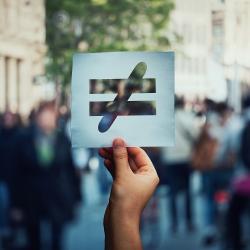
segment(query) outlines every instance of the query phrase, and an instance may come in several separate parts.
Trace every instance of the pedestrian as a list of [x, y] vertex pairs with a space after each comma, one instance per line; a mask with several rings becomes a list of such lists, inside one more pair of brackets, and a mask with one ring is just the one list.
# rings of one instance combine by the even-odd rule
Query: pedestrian
[[243, 226], [242, 223], [245, 212], [249, 210], [250, 204], [250, 96], [247, 96], [243, 102], [243, 125], [237, 138], [240, 143], [238, 154], [238, 168], [237, 174], [234, 178], [232, 188], [232, 197], [230, 201], [227, 215], [226, 228], [226, 239], [229, 249], [236, 250], [240, 250], [244, 249], [243, 234], [242, 230]]
[[73, 219], [75, 208], [81, 198], [80, 189], [80, 178], [73, 164], [71, 152], [71, 145], [64, 132], [57, 131], [56, 126], [57, 119], [55, 106], [54, 102], [42, 102], [39, 106], [35, 116], [35, 123], [26, 130], [19, 143], [18, 172], [18, 180], [19, 204], [20, 208], [23, 212], [28, 241], [28, 249], [33, 250], [40, 250], [42, 245], [40, 228], [43, 221], [47, 222], [50, 226], [50, 235], [51, 240], [49, 249], [58, 250], [62, 250], [62, 245], [63, 233], [66, 223]]
[[17, 140], [19, 132], [19, 128], [17, 124], [17, 116], [8, 111], [3, 114], [2, 119], [2, 125], [0, 128], [0, 241], [4, 241], [11, 237], [10, 222], [10, 210], [13, 205], [14, 187], [14, 176], [16, 169], [17, 162], [16, 161], [16, 150]]
[[217, 226], [216, 222], [217, 206], [215, 199], [215, 196], [218, 191], [229, 191], [230, 184], [233, 174], [233, 168], [235, 160], [235, 148], [230, 144], [231, 139], [229, 123], [232, 113], [226, 103], [222, 102], [216, 104], [215, 110], [214, 112], [210, 110], [206, 123], [202, 131], [201, 137], [198, 140], [195, 152], [193, 164], [197, 169], [201, 170], [204, 196], [204, 208], [205, 234], [202, 241], [205, 246], [211, 245], [216, 241], [218, 234]]
[[167, 178], [167, 182], [169, 186], [169, 207], [171, 223], [171, 230], [174, 234], [177, 230], [179, 224], [177, 210], [177, 198], [179, 193], [183, 192], [185, 196], [185, 220], [187, 229], [191, 232], [194, 228], [193, 219], [192, 204], [191, 185], [190, 180], [192, 171], [191, 162], [192, 147], [199, 132], [198, 126], [196, 126], [195, 120], [195, 116], [190, 112], [185, 110], [185, 103], [183, 98], [176, 97], [176, 101], [175, 105], [176, 109], [175, 120], [176, 118], [175, 135], [175, 146], [172, 148], [164, 148], [162, 151], [162, 158], [166, 173]]

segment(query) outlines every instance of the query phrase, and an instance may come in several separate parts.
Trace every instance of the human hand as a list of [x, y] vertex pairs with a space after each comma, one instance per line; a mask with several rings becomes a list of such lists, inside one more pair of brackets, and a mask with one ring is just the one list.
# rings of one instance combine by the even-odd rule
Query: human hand
[[[125, 142], [121, 139], [116, 139], [113, 143], [113, 148], [103, 148], [99, 150], [100, 156], [104, 158], [104, 163], [111, 174], [113, 178], [113, 183], [108, 206], [107, 207], [104, 218], [104, 227], [106, 235], [109, 238], [113, 237], [111, 241], [113, 242], [113, 246], [116, 246], [115, 242], [120, 242], [118, 247], [109, 247], [107, 249], [140, 249], [139, 226], [140, 215], [143, 209], [152, 195], [159, 182], [159, 179], [155, 169], [151, 161], [143, 149], [136, 147], [125, 147]], [[126, 245], [126, 247], [122, 248], [121, 242], [125, 241], [128, 244], [133, 242], [137, 245]], [[131, 232], [134, 232], [133, 237], [131, 236]], [[129, 239], [125, 240], [127, 235]]]

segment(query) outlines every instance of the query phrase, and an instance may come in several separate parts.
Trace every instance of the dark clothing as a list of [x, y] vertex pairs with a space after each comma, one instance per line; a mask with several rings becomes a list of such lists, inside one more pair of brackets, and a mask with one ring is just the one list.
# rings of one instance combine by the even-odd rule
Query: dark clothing
[[182, 163], [178, 163], [172, 164], [167, 166], [167, 175], [169, 188], [170, 204], [170, 214], [172, 222], [172, 227], [175, 228], [178, 226], [177, 204], [177, 196], [180, 192], [184, 192], [185, 198], [185, 215], [187, 227], [192, 225], [192, 217], [191, 200], [190, 179], [191, 174], [191, 170], [188, 163], [184, 162]]
[[230, 246], [232, 250], [239, 250], [243, 249], [242, 242], [242, 219], [241, 221], [242, 216], [246, 210], [246, 209], [250, 207], [250, 197], [244, 196], [238, 194], [234, 194], [230, 203], [229, 206], [227, 218], [227, 228], [226, 226], [227, 234], [227, 241], [229, 241]]
[[50, 219], [61, 222], [66, 221], [72, 217], [73, 208], [80, 199], [80, 180], [76, 174], [71, 155], [71, 148], [70, 143], [66, 137], [66, 136], [60, 133], [56, 133], [53, 147], [54, 151], [54, 158], [50, 165], [45, 167], [41, 165], [36, 147], [37, 135], [37, 131], [33, 129], [27, 131], [22, 137], [21, 144], [19, 148], [18, 166], [19, 184], [19, 190], [21, 199], [19, 200], [20, 204], [28, 214], [30, 219], [42, 215], [48, 216]]
[[4, 182], [8, 187], [8, 188], [12, 188], [14, 184], [13, 181], [13, 173], [15, 173], [17, 164], [17, 160], [16, 156], [17, 152], [17, 144], [19, 132], [18, 128], [14, 127], [16, 128], [5, 129], [5, 128], [0, 129], [0, 182]]
[[0, 236], [2, 232], [2, 230], [8, 229], [9, 225], [9, 208], [10, 204], [9, 198], [10, 200], [9, 190], [7, 186], [3, 183], [0, 182]]
[[[36, 129], [32, 128], [27, 130], [21, 137], [18, 155], [18, 185], [19, 198], [18, 203], [24, 212], [29, 240], [33, 246], [32, 250], [34, 249], [39, 250], [39, 225], [41, 220], [45, 219], [58, 229], [56, 234], [62, 231], [62, 225], [73, 218], [74, 208], [81, 198], [80, 189], [80, 179], [73, 164], [71, 153], [71, 145], [67, 138], [64, 134], [57, 132], [52, 136], [52, 139], [48, 138], [49, 146], [47, 151], [46, 142], [44, 148], [41, 144], [43, 135]], [[60, 236], [51, 235], [53, 237], [60, 238]]]
[[13, 202], [15, 195], [15, 181], [14, 175], [16, 172], [17, 161], [16, 160], [17, 156], [17, 152], [16, 150], [17, 146], [18, 134], [18, 128], [14, 127], [9, 129], [5, 128], [0, 129], [0, 211], [0, 231], [3, 229], [9, 229], [10, 223], [10, 207], [13, 206]]
[[[39, 250], [41, 247], [42, 242], [41, 241], [40, 236], [41, 232], [40, 227], [40, 221], [34, 221], [27, 224], [26, 230], [29, 241], [30, 246], [29, 246], [28, 250]], [[50, 226], [51, 226], [49, 231], [51, 232], [51, 242], [50, 246], [52, 250], [58, 250], [62, 249], [61, 243], [62, 244], [63, 225], [52, 222]]]

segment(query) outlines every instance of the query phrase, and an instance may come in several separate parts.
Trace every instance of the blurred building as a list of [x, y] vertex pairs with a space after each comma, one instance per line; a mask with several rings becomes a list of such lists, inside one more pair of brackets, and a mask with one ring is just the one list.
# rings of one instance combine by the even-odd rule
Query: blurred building
[[212, 50], [214, 58], [224, 67], [224, 71], [228, 86], [228, 95], [229, 101], [236, 109], [240, 109], [240, 97], [244, 88], [250, 84], [250, 29], [249, 31], [250, 23], [250, 0], [212, 0], [212, 4], [211, 8], [212, 14]]
[[36, 80], [39, 75], [43, 74], [43, 59], [46, 51], [45, 40], [45, 13], [44, 0], [0, 0], [0, 112], [6, 109], [10, 109], [14, 111], [19, 111], [23, 114], [27, 114], [31, 108], [40, 98], [39, 86], [36, 86]]
[[209, 71], [209, 57], [211, 45], [211, 22], [210, 1], [206, 0], [175, 0], [175, 9], [172, 13], [171, 18], [170, 29], [180, 35], [182, 41], [173, 47], [176, 52], [176, 93], [181, 94], [193, 99], [196, 95], [203, 96], [207, 94], [209, 86], [209, 81], [208, 77]]
[[249, 31], [250, 23], [250, 0], [213, 0], [212, 9], [212, 33], [213, 37], [212, 41], [213, 53], [217, 60], [221, 62], [226, 68], [226, 77], [231, 80], [234, 76], [234, 65], [237, 64], [243, 69], [242, 74], [240, 74], [241, 81], [246, 82], [250, 82], [250, 56], [249, 58], [250, 50], [250, 29]]
[[238, 110], [242, 92], [241, 88], [250, 85], [250, 29], [250, 0], [175, 0], [176, 7], [171, 16], [171, 29], [182, 37], [181, 43], [174, 46], [176, 53], [176, 93], [185, 95], [192, 99], [197, 95], [201, 97], [208, 96], [218, 100], [229, 99], [229, 102]]

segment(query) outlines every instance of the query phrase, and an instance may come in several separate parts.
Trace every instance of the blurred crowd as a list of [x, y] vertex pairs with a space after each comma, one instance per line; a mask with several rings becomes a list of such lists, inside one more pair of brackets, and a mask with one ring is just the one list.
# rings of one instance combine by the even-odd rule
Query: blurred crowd
[[[75, 219], [78, 206], [85, 199], [82, 194], [81, 183], [84, 176], [83, 172], [90, 171], [99, 165], [96, 150], [90, 149], [79, 149], [72, 151], [70, 141], [70, 116], [65, 107], [55, 109], [55, 102], [42, 102], [37, 108], [32, 111], [27, 121], [23, 122], [20, 116], [7, 111], [1, 115], [0, 122], [0, 249], [25, 249], [31, 250], [48, 249], [58, 250], [63, 249], [63, 235], [66, 225]], [[200, 101], [188, 102], [182, 97], [175, 97], [175, 130], [176, 143], [174, 148], [146, 148], [157, 170], [161, 180], [160, 186], [166, 186], [171, 224], [171, 232], [175, 234], [179, 231], [180, 217], [178, 210], [179, 201], [178, 196], [181, 192], [184, 196], [185, 212], [184, 217], [187, 231], [191, 232], [196, 230], [195, 220], [194, 199], [192, 191], [192, 177], [194, 173], [198, 173], [201, 180], [201, 195], [203, 199], [204, 230], [203, 245], [210, 245], [221, 239], [223, 249], [241, 250], [245, 247], [242, 218], [249, 216], [250, 196], [250, 97], [243, 98], [242, 111], [239, 115], [225, 102], [215, 102], [209, 99]], [[101, 193], [108, 193], [110, 186], [110, 182], [107, 178], [104, 168], [100, 168], [99, 180]], [[46, 224], [46, 229], [49, 233], [49, 244], [45, 247], [41, 232], [43, 224]], [[25, 242], [20, 242], [19, 236], [20, 227], [25, 235]]]
[[[73, 161], [70, 141], [67, 135], [63, 130], [65, 116], [58, 117], [54, 102], [44, 102], [39, 105], [37, 109], [31, 112], [28, 122], [24, 125], [21, 120], [19, 115], [10, 112], [6, 112], [1, 116], [0, 137], [0, 230], [1, 244], [0, 249], [20, 249], [15, 247], [22, 245], [24, 249], [28, 249], [37, 250], [41, 249], [43, 243], [41, 237], [41, 223], [47, 222], [47, 228], [50, 232], [50, 247], [45, 249], [52, 249], [57, 250], [61, 249], [63, 232], [65, 225], [73, 219], [76, 207], [82, 199], [80, 186], [81, 176]], [[18, 233], [16, 232], [21, 226], [26, 236], [26, 243], [16, 242]]]
[[[202, 198], [203, 228], [198, 230], [203, 233], [202, 242], [203, 247], [211, 246], [219, 243], [221, 249], [229, 249], [238, 250], [245, 249], [247, 242], [243, 235], [249, 235], [250, 232], [243, 232], [245, 221], [249, 226], [250, 203], [250, 97], [245, 97], [242, 103], [242, 112], [238, 114], [225, 102], [218, 102], [208, 99], [201, 101], [187, 102], [183, 97], [176, 97], [175, 102], [175, 146], [157, 150], [147, 149], [158, 171], [161, 181], [161, 185], [166, 185], [168, 188], [168, 207], [170, 222], [170, 231], [175, 234], [178, 232], [180, 224], [180, 218], [185, 218], [187, 232], [192, 232], [196, 230], [195, 219], [196, 216], [194, 206], [195, 202], [194, 195], [192, 191], [192, 182], [194, 174], [198, 174], [200, 181], [200, 193]], [[178, 197], [180, 192], [184, 198], [184, 216], [178, 215], [180, 202]]]

